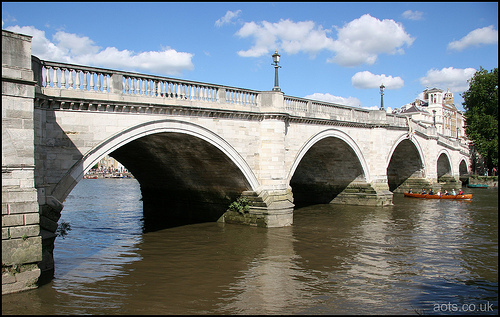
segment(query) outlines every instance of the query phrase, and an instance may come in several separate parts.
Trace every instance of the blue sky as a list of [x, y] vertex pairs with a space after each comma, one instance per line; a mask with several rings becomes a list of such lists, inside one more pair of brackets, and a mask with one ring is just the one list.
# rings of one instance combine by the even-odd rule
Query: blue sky
[[256, 90], [272, 90], [274, 83], [274, 70], [271, 56], [276, 49], [280, 54], [279, 84], [285, 95], [310, 98], [369, 108], [380, 106], [379, 85], [385, 84], [384, 107], [393, 109], [414, 101], [425, 88], [449, 89], [454, 93], [456, 107], [463, 110], [461, 94], [468, 89], [467, 81], [481, 66], [488, 70], [498, 67], [498, 2], [445, 2], [441, 3], [395, 2], [382, 3], [292, 2], [254, 2], [110, 3], [78, 3], [2, 2], [2, 28], [33, 36], [32, 54], [42, 59], [152, 74]]

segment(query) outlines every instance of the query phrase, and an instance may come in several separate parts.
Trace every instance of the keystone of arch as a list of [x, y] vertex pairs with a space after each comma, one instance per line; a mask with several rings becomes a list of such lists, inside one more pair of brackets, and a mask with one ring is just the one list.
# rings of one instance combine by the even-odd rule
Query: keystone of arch
[[297, 155], [291, 168], [287, 178], [289, 183], [294, 174], [296, 169], [304, 156], [309, 150], [313, 146], [318, 142], [323, 139], [330, 137], [332, 137], [340, 139], [346, 143], [353, 150], [361, 165], [365, 179], [368, 183], [371, 182], [368, 166], [362, 153], [356, 142], [347, 134], [341, 130], [333, 129], [329, 129], [321, 132], [311, 137], [303, 146], [299, 151]]
[[201, 126], [188, 122], [177, 120], [166, 119], [144, 123], [124, 130], [113, 135], [97, 145], [83, 156], [70, 170], [63, 178], [54, 189], [54, 196], [64, 199], [69, 193], [79, 180], [81, 180], [86, 172], [100, 160], [103, 156], [108, 154], [128, 143], [145, 136], [165, 132], [176, 132], [194, 136], [206, 141], [216, 147], [231, 159], [231, 160], [241, 171], [253, 190], [256, 190], [259, 186], [259, 182], [251, 168], [239, 153], [226, 141], [221, 137], [213, 132]]

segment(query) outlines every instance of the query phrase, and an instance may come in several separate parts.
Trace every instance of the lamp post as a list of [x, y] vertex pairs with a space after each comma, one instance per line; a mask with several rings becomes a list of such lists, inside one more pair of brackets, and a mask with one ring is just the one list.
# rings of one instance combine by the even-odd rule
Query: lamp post
[[384, 87], [383, 82], [380, 87], [381, 101], [381, 105], [380, 110], [384, 110], [383, 98], [385, 86]]
[[280, 58], [280, 56], [276, 50], [274, 54], [272, 56], [274, 64], [270, 64], [275, 66], [275, 73], [274, 86], [273, 91], [281, 91], [280, 87], [279, 89], [278, 74], [278, 68], [282, 67], [278, 65]]

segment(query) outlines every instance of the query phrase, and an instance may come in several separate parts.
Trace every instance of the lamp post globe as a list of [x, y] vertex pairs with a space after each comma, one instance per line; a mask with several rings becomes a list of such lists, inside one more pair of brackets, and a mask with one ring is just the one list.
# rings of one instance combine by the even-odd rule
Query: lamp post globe
[[380, 110], [384, 110], [383, 98], [385, 86], [384, 87], [383, 82], [380, 87], [381, 101], [381, 105]]
[[274, 54], [272, 56], [274, 65], [275, 69], [275, 73], [274, 86], [273, 91], [281, 91], [280, 87], [279, 89], [278, 72], [278, 68], [282, 67], [278, 65], [278, 64], [280, 60], [280, 56], [276, 50]]

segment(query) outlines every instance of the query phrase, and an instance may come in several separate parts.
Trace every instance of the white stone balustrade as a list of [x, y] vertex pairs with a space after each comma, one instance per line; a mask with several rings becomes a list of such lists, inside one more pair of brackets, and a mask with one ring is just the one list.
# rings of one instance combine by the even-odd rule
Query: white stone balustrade
[[[34, 67], [34, 75], [40, 87], [45, 88], [126, 95], [127, 96], [170, 99], [210, 103], [216, 103], [239, 106], [260, 106], [261, 100], [260, 96], [262, 92], [238, 88], [150, 75], [77, 65], [39, 60], [35, 57], [32, 62], [40, 66]], [[282, 109], [292, 115], [304, 116], [355, 123], [373, 123], [373, 115], [370, 110], [354, 107], [296, 97], [284, 96]], [[377, 123], [401, 127], [407, 127], [406, 118], [389, 114], [385, 116], [376, 114]], [[425, 133], [426, 127], [417, 127], [416, 131]]]

